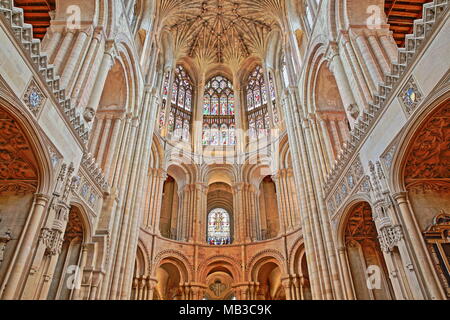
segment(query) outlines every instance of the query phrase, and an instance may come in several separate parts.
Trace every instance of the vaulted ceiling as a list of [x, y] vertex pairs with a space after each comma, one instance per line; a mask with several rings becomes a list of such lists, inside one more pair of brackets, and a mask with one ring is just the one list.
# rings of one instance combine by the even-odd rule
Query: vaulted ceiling
[[160, 14], [164, 20], [164, 25], [172, 32], [175, 42], [175, 51], [179, 57], [186, 56], [202, 61], [202, 64], [215, 63], [234, 63], [239, 62], [253, 54], [262, 55], [265, 51], [267, 44], [267, 37], [272, 30], [276, 29], [284, 10], [284, 0], [263, 0], [259, 1], [249, 0], [238, 1], [234, 0], [195, 0], [191, 1], [177, 0], [160, 0]]
[[33, 28], [34, 37], [40, 39], [44, 37], [50, 24], [50, 20], [51, 20], [49, 12], [55, 10], [55, 0], [14, 0], [15, 6], [23, 9], [24, 13], [25, 23], [32, 24]]
[[428, 0], [385, 0], [385, 11], [388, 19], [388, 23], [393, 33], [393, 36], [396, 42], [399, 47], [404, 47], [405, 43], [405, 35], [413, 33], [414, 20], [422, 18], [422, 14], [423, 4], [432, 1]]

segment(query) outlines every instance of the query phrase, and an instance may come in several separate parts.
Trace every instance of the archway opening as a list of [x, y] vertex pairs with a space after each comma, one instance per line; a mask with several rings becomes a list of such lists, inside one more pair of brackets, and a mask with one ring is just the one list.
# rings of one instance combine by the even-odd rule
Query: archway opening
[[285, 292], [282, 283], [282, 273], [280, 268], [275, 262], [269, 261], [262, 265], [259, 270], [257, 277], [257, 281], [259, 284], [257, 290], [257, 300], [286, 300]]
[[13, 261], [15, 251], [33, 205], [34, 195], [38, 189], [39, 181], [38, 164], [36, 155], [23, 129], [15, 117], [0, 107], [0, 241], [0, 284], [5, 278], [9, 264]]
[[358, 300], [389, 300], [393, 298], [392, 289], [387, 272], [386, 264], [378, 240], [378, 236], [375, 224], [372, 217], [372, 210], [370, 206], [367, 202], [362, 202], [353, 206], [350, 211], [345, 227], [344, 235], [349, 267], [355, 295]]
[[161, 212], [159, 225], [160, 227], [160, 231], [162, 236], [170, 239], [177, 239], [178, 209], [179, 204], [178, 189], [178, 185], [174, 178], [169, 175], [166, 180], [163, 187], [163, 192]]
[[277, 193], [276, 186], [271, 176], [266, 176], [263, 180], [260, 185], [259, 194], [260, 228], [260, 236], [261, 240], [265, 240], [274, 238], [278, 236], [280, 232], [280, 223], [278, 206], [277, 197]]
[[[82, 268], [81, 264], [82, 256], [82, 245], [85, 237], [85, 233], [82, 220], [81, 219], [81, 213], [79, 208], [72, 206], [70, 210], [68, 222], [64, 236], [64, 240], [60, 255], [59, 255], [51, 285], [49, 292], [48, 299], [53, 300], [68, 300], [77, 298], [74, 295], [76, 291], [79, 287], [82, 275]], [[71, 282], [70, 277], [75, 280]], [[73, 285], [67, 285], [73, 283]]]
[[156, 275], [157, 283], [155, 290], [156, 291], [154, 297], [155, 300], [180, 300], [182, 295], [180, 287], [181, 281], [181, 274], [177, 266], [172, 263], [167, 262], [162, 264], [156, 271]]
[[450, 240], [449, 233], [450, 211], [450, 106], [450, 99], [446, 99], [417, 130], [414, 134], [407, 152], [403, 170], [403, 175], [405, 187], [408, 193], [408, 197], [411, 207], [419, 228], [423, 235], [432, 260], [431, 263], [434, 267], [446, 294], [450, 299]]

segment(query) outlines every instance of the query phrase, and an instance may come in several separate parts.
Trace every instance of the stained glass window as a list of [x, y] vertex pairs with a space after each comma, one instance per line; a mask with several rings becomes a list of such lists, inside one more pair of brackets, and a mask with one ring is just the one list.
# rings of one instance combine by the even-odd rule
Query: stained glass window
[[[262, 66], [256, 66], [254, 70], [250, 75], [247, 82], [246, 92], [247, 100], [247, 115], [249, 127], [249, 132], [248, 132], [250, 140], [254, 140], [269, 135], [270, 131], [270, 120], [268, 110], [268, 103], [270, 98], [274, 111], [274, 115], [276, 111], [276, 92], [273, 78], [269, 72], [269, 85], [267, 86], [264, 77]], [[278, 123], [278, 116], [273, 120]]]
[[[174, 139], [178, 139], [186, 141], [190, 141], [190, 131], [192, 116], [192, 106], [193, 88], [191, 79], [182, 66], [178, 66], [175, 70], [170, 101], [171, 101], [171, 106], [168, 123], [168, 130]], [[160, 117], [160, 126], [164, 126], [164, 115], [166, 111], [168, 97], [170, 90], [170, 73], [168, 72], [165, 76], [163, 84], [162, 96], [163, 100]]]
[[218, 208], [211, 211], [208, 216], [208, 244], [213, 245], [224, 245], [231, 244], [231, 235], [230, 218], [229, 214], [226, 210], [221, 208]]
[[[202, 141], [203, 145], [219, 146], [234, 145], [236, 144], [235, 131], [235, 118], [234, 93], [231, 81], [222, 76], [216, 76], [209, 80], [205, 87], [204, 103], [203, 110], [204, 119], [203, 130], [203, 137]], [[233, 130], [233, 139], [230, 139], [230, 130]]]

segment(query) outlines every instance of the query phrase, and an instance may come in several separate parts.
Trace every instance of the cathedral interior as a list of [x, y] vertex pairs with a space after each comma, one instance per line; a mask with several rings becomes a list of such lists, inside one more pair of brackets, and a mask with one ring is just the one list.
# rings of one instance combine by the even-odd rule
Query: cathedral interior
[[450, 14], [447, 0], [37, 0], [0, 0], [0, 300], [450, 300]]

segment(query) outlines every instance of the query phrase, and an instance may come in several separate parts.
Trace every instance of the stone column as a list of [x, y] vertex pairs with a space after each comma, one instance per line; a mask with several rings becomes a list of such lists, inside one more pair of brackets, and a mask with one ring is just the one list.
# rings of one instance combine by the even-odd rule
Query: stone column
[[309, 157], [303, 157], [305, 171], [307, 180], [312, 216], [314, 222], [315, 234], [320, 262], [322, 266], [322, 279], [324, 286], [324, 296], [327, 299], [334, 299], [333, 292], [337, 293], [335, 298], [339, 299], [340, 293], [340, 284], [337, 275], [337, 266], [333, 243], [331, 237], [331, 233], [329, 221], [323, 198], [321, 186], [323, 182], [319, 174], [317, 155], [315, 154], [311, 136], [311, 129], [307, 120], [303, 118], [303, 130], [299, 130], [299, 134], [305, 145], [299, 144], [304, 150], [304, 155], [309, 155]]
[[338, 154], [342, 148], [341, 141], [339, 133], [339, 129], [338, 124], [337, 124], [335, 119], [330, 119], [329, 124], [333, 137], [334, 145], [335, 149], [335, 153]]
[[291, 293], [291, 281], [289, 277], [282, 279], [282, 285], [285, 291], [286, 299], [287, 300], [294, 300]]
[[[122, 273], [121, 267], [124, 257], [124, 248], [128, 243], [127, 239], [128, 237], [127, 232], [129, 221], [131, 217], [131, 212], [129, 212], [124, 208], [127, 204], [129, 205], [128, 199], [122, 194], [116, 213], [118, 220], [115, 221], [116, 224], [114, 228], [115, 229], [114, 237], [111, 241], [113, 250], [117, 246], [116, 256], [112, 258], [111, 262], [114, 267], [112, 277], [112, 283], [110, 293], [110, 299], [116, 299], [120, 291], [120, 280]], [[126, 190], [126, 186], [129, 182], [129, 178], [132, 174], [132, 157], [134, 152], [132, 151], [136, 144], [137, 134], [139, 126], [139, 120], [134, 117], [131, 127], [130, 135], [126, 145], [127, 150], [124, 154], [123, 166], [121, 171], [118, 190], [122, 191]], [[122, 218], [121, 224], [119, 222], [121, 216]]]
[[53, 64], [55, 66], [54, 71], [54, 72], [57, 76], [61, 71], [62, 65], [64, 61], [68, 51], [73, 39], [75, 31], [74, 29], [67, 29], [64, 35], [63, 40], [56, 54]]
[[2, 299], [9, 300], [17, 299], [20, 291], [19, 285], [21, 277], [25, 272], [27, 261], [31, 254], [35, 239], [40, 226], [40, 222], [44, 213], [46, 207], [49, 200], [48, 196], [41, 194], [36, 194], [34, 200], [32, 208], [26, 223], [24, 232], [20, 239], [16, 249], [17, 253], [16, 260], [10, 265], [14, 267], [9, 269], [10, 273], [7, 283], [2, 296]]
[[101, 132], [103, 127], [103, 123], [104, 119], [99, 115], [99, 116], [97, 116], [96, 120], [88, 147], [90, 152], [94, 157], [98, 146], [99, 140], [101, 136]]
[[298, 115], [297, 106], [298, 96], [296, 87], [290, 87], [287, 94], [288, 102], [284, 107], [286, 116], [287, 126], [293, 162], [295, 184], [298, 189], [296, 195], [301, 206], [300, 210], [302, 225], [304, 232], [306, 253], [309, 263], [311, 282], [311, 286], [312, 294], [314, 299], [323, 299], [321, 295], [320, 278], [317, 255], [317, 251], [315, 247], [313, 232], [313, 221], [310, 212], [309, 203], [309, 194], [306, 177], [303, 168], [304, 163], [303, 159], [306, 151], [301, 147], [300, 138], [298, 134], [298, 130], [301, 122]]
[[197, 104], [193, 106], [193, 114], [192, 133], [193, 147], [194, 153], [198, 155], [202, 154], [203, 150], [202, 138], [203, 134], [203, 105], [204, 101], [205, 81], [205, 76], [204, 72], [202, 72], [199, 79], [198, 86], [196, 91], [197, 99]]
[[234, 231], [235, 243], [243, 243], [246, 238], [246, 221], [244, 212], [245, 208], [244, 203], [244, 199], [243, 195], [245, 186], [244, 183], [240, 182], [233, 185], [232, 189], [233, 191], [233, 204], [234, 212], [242, 213], [234, 215]]
[[194, 235], [195, 239], [194, 240], [198, 243], [205, 243], [207, 237], [206, 233], [207, 225], [207, 198], [208, 186], [204, 183], [200, 182], [195, 184], [195, 204], [194, 202], [195, 209], [194, 214], [196, 215], [194, 219]]
[[304, 300], [304, 298], [301, 292], [300, 288], [301, 284], [300, 280], [298, 276], [294, 274], [294, 275], [290, 276], [292, 277], [292, 283], [294, 295], [294, 300]]
[[292, 229], [292, 222], [290, 219], [288, 204], [289, 202], [287, 193], [289, 189], [286, 189], [286, 177], [287, 173], [285, 169], [280, 169], [278, 174], [272, 177], [276, 185], [276, 193], [279, 211], [278, 215], [281, 234], [285, 234]]
[[372, 91], [377, 91], [379, 83], [382, 82], [383, 78], [378, 66], [373, 57], [371, 50], [367, 44], [367, 40], [364, 34], [357, 34], [356, 37], [356, 43], [360, 51], [361, 55], [361, 59], [363, 59], [368, 70], [369, 75], [371, 82], [369, 81], [372, 87]]
[[328, 53], [329, 57], [329, 67], [331, 71], [335, 77], [339, 92], [349, 121], [352, 127], [354, 126], [355, 120], [354, 116], [352, 114], [352, 109], [358, 108], [348, 79], [343, 66], [341, 59], [339, 55], [338, 48], [334, 46], [331, 46]]
[[82, 58], [82, 51], [85, 47], [86, 41], [89, 35], [92, 31], [92, 27], [87, 29], [79, 31], [77, 37], [73, 46], [70, 54], [65, 65], [64, 70], [61, 76], [60, 83], [61, 88], [66, 88], [69, 95], [71, 91], [68, 87], [70, 80], [74, 81], [74, 73], [77, 66], [78, 68], [80, 58]]
[[378, 63], [384, 75], [385, 74], [389, 74], [391, 70], [391, 69], [383, 53], [383, 51], [378, 41], [378, 36], [376, 32], [377, 31], [371, 31], [368, 35], [368, 40], [372, 49], [373, 52], [376, 57]]
[[[434, 268], [430, 264], [431, 259], [427, 250], [425, 244], [414, 216], [410, 209], [410, 205], [407, 196], [407, 192], [401, 192], [393, 195], [394, 198], [399, 207], [401, 215], [403, 219], [407, 234], [415, 251], [415, 254], [417, 258], [417, 262], [422, 272], [422, 275], [429, 291], [430, 296], [429, 299], [436, 300], [446, 299], [446, 296], [441, 287], [437, 279], [436, 272]], [[410, 268], [415, 268], [411, 264]]]
[[346, 247], [343, 246], [337, 249], [337, 250], [339, 254], [339, 260], [340, 262], [343, 275], [343, 281], [344, 279], [343, 285], [346, 291], [346, 295], [348, 300], [353, 300], [355, 299], [355, 295], [353, 289], [353, 283], [351, 278], [346, 251]]
[[81, 97], [82, 88], [87, 89], [84, 91], [89, 91], [87, 86], [88, 82], [88, 72], [96, 72], [94, 67], [99, 65], [94, 61], [98, 53], [99, 45], [103, 37], [103, 30], [96, 28], [93, 35], [92, 40], [89, 45], [89, 47], [80, 72], [73, 89], [71, 93], [71, 98], [75, 103], [78, 107]]
[[398, 62], [398, 49], [396, 44], [393, 40], [392, 33], [390, 30], [389, 33], [380, 35], [380, 41], [383, 47], [389, 58], [389, 63], [394, 64]]
[[269, 74], [266, 65], [264, 64], [263, 72], [264, 80], [266, 87], [267, 97], [268, 101], [267, 106], [270, 122], [270, 127], [271, 129], [275, 128], [274, 109], [271, 96], [270, 93], [270, 89]]
[[315, 117], [311, 117], [309, 120], [311, 128], [311, 134], [313, 141], [314, 146], [314, 150], [316, 154], [319, 161], [320, 169], [320, 174], [322, 179], [325, 180], [327, 175], [329, 171], [328, 163], [326, 161], [327, 154], [325, 150], [322, 142], [320, 138], [319, 139], [319, 134], [317, 126], [317, 121]]
[[333, 148], [332, 146], [330, 137], [327, 126], [327, 122], [325, 120], [321, 115], [320, 117], [318, 117], [319, 124], [321, 131], [321, 135], [320, 135], [324, 142], [328, 161], [329, 167], [334, 163], [334, 158], [335, 160]]
[[[348, 33], [342, 33], [342, 39], [341, 41], [343, 45], [341, 60], [347, 71], [347, 75], [350, 83], [350, 77], [354, 78], [353, 79], [353, 83], [351, 85], [352, 89], [355, 99], [358, 99], [360, 110], [363, 106], [367, 107], [368, 103], [372, 100], [372, 93], [370, 88], [364, 77], [364, 73], [363, 69], [355, 52], [355, 46], [350, 40]], [[354, 125], [351, 123], [352, 129]], [[353, 67], [353, 70], [348, 69]]]
[[123, 119], [122, 117], [119, 118], [113, 119], [112, 128], [112, 133], [109, 146], [107, 155], [105, 160], [104, 169], [104, 175], [108, 180], [110, 174], [113, 160], [113, 158], [118, 155], [119, 149], [117, 145], [117, 142], [122, 125]]
[[242, 100], [242, 90], [240, 86], [239, 79], [235, 74], [233, 80], [234, 93], [235, 101], [235, 111], [236, 133], [236, 149], [238, 154], [243, 153], [245, 148], [246, 142], [245, 138], [246, 136], [244, 130], [246, 127], [244, 124], [244, 116], [245, 112], [241, 104]]
[[[106, 150], [108, 139], [110, 136], [110, 132], [112, 121], [112, 116], [110, 115], [106, 115], [105, 118], [105, 123], [103, 133], [101, 136], [101, 138], [96, 159], [97, 159], [97, 163], [104, 169], [104, 164], [103, 166], [104, 160], [104, 154]], [[109, 153], [113, 153], [112, 149], [108, 148]]]
[[[149, 182], [147, 191], [150, 197], [147, 206], [146, 210], [148, 210], [148, 216], [149, 217], [145, 218], [144, 225], [150, 229], [152, 233], [160, 235], [159, 223], [160, 219], [163, 193], [164, 184], [167, 177], [167, 173], [162, 170], [156, 169], [149, 169]], [[177, 192], [176, 190], [173, 192]]]
[[154, 298], [154, 291], [158, 281], [157, 280], [156, 278], [148, 277], [147, 278], [147, 287], [146, 285], [147, 291], [146, 296], [146, 300], [153, 300]]
[[49, 64], [53, 61], [52, 57], [54, 56], [55, 50], [61, 40], [63, 31], [59, 26], [51, 25], [47, 32], [47, 33], [42, 43], [42, 50], [47, 54]]
[[257, 197], [256, 198], [257, 191], [254, 186], [250, 184], [251, 185], [247, 185], [247, 190], [246, 194], [247, 200], [247, 210], [246, 215], [248, 220], [247, 221], [248, 231], [247, 238], [255, 242], [258, 238], [257, 233], [258, 235], [258, 230], [257, 230], [259, 225], [257, 217], [258, 217], [257, 212], [258, 212]]
[[105, 45], [105, 50], [99, 70], [96, 79], [91, 95], [86, 108], [84, 112], [84, 117], [87, 122], [91, 122], [95, 116], [98, 108], [105, 85], [108, 74], [110, 70], [114, 65], [115, 53], [115, 45], [113, 41], [108, 41]]

